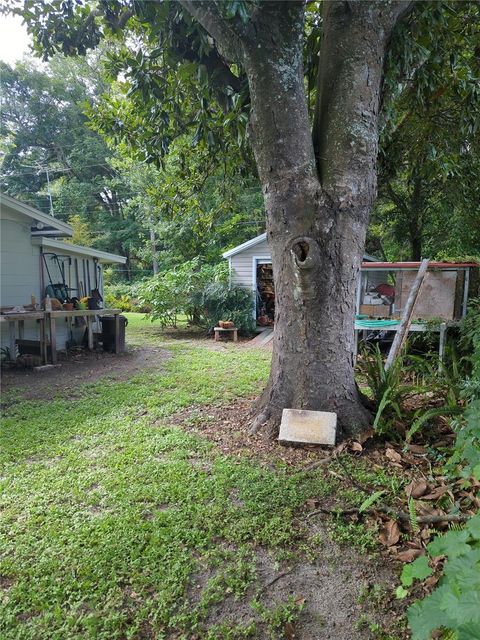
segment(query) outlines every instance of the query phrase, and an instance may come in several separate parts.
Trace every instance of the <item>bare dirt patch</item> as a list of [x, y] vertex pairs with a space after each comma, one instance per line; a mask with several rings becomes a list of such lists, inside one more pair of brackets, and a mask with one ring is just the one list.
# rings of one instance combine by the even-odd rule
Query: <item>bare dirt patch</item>
[[28, 369], [10, 368], [2, 371], [2, 388], [6, 392], [12, 389], [17, 389], [22, 393], [22, 398], [32, 400], [37, 399], [46, 400], [62, 394], [74, 399], [82, 385], [104, 379], [116, 381], [124, 381], [137, 374], [150, 370], [161, 369], [165, 361], [171, 356], [167, 350], [156, 348], [130, 348], [125, 352], [119, 355], [101, 351], [90, 352], [85, 350], [73, 351], [61, 358], [58, 366], [38, 372]]
[[[281, 637], [299, 640], [365, 640], [372, 637], [368, 629], [358, 624], [360, 616], [367, 613], [370, 622], [376, 622], [379, 616], [372, 607], [365, 603], [364, 596], [374, 585], [384, 593], [391, 591], [393, 585], [391, 572], [377, 561], [342, 548], [329, 541], [325, 534], [318, 557], [309, 562], [300, 562], [296, 564], [279, 566], [272, 554], [261, 548], [256, 549], [256, 580], [242, 597], [228, 596], [220, 602], [209, 606], [209, 612], [204, 624], [205, 629], [221, 624], [246, 626], [255, 621], [257, 640], [271, 639], [271, 631], [251, 604], [255, 600], [263, 607], [272, 610], [291, 599], [302, 607], [298, 620], [279, 631]], [[206, 566], [202, 571], [193, 576], [188, 594], [190, 606], [197, 605], [210, 579], [215, 577], [215, 572]]]
[[303, 467], [316, 462], [320, 458], [331, 453], [332, 449], [314, 445], [288, 447], [281, 445], [275, 440], [269, 440], [260, 435], [252, 435], [248, 433], [247, 422], [253, 398], [240, 398], [227, 405], [212, 405], [196, 407], [177, 413], [168, 423], [177, 424], [190, 431], [207, 438], [214, 443], [220, 452], [227, 455], [244, 456], [257, 459], [268, 467], [273, 467], [275, 462], [281, 462], [287, 465]]

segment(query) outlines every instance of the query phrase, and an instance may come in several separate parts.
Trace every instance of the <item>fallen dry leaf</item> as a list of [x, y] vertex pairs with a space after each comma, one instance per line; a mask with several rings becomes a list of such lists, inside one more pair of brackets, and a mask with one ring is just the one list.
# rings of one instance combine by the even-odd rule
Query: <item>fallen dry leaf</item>
[[411, 562], [424, 553], [419, 549], [408, 549], [403, 551], [402, 551], [397, 554], [396, 559], [407, 563]]
[[359, 443], [363, 445], [368, 439], [372, 438], [375, 434], [375, 433], [374, 429], [370, 428], [369, 428], [360, 435], [358, 439]]
[[362, 452], [363, 450], [363, 449], [362, 445], [358, 442], [357, 441], [353, 441], [350, 446], [350, 447], [352, 450], [353, 451]]
[[389, 520], [382, 529], [379, 538], [380, 542], [386, 547], [390, 547], [394, 545], [399, 541], [400, 537], [400, 530], [398, 524], [395, 520]]
[[427, 491], [428, 487], [427, 483], [424, 479], [420, 479], [422, 480], [416, 481], [412, 480], [409, 484], [405, 486], [405, 492], [407, 497], [420, 498]]
[[284, 628], [284, 635], [287, 640], [294, 640], [295, 638], [295, 632], [293, 624], [290, 622], [286, 622]]
[[444, 495], [448, 490], [448, 486], [444, 485], [441, 485], [432, 490], [431, 492], [425, 495], [422, 495], [422, 500], [434, 500], [438, 499]]
[[316, 509], [320, 503], [319, 502], [317, 499], [307, 499], [305, 502], [305, 506], [308, 510], [312, 511]]
[[385, 452], [386, 457], [393, 462], [400, 462], [402, 459], [401, 455], [393, 449], [391, 448], [387, 448]]
[[427, 449], [423, 446], [414, 444], [408, 444], [407, 447], [410, 452], [419, 455], [423, 455], [427, 453]]

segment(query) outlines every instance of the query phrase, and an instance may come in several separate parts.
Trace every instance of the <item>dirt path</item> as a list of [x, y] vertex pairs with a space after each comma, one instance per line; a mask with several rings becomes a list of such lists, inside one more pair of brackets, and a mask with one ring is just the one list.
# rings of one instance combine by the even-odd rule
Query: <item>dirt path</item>
[[23, 399], [35, 400], [36, 399], [47, 400], [60, 395], [76, 396], [76, 392], [81, 385], [98, 381], [102, 379], [115, 380], [127, 380], [131, 377], [141, 372], [161, 368], [163, 364], [171, 355], [168, 351], [158, 348], [147, 348], [129, 347], [125, 353], [119, 354], [113, 354], [102, 351], [89, 352], [85, 350], [73, 351], [63, 358], [58, 365], [38, 372], [32, 369], [13, 368], [2, 371], [2, 391], [7, 392], [13, 389], [18, 389], [21, 393]]

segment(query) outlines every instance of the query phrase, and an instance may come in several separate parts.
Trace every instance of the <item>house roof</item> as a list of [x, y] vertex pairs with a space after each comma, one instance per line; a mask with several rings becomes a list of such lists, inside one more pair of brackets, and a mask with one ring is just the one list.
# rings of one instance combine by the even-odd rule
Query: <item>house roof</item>
[[1, 208], [7, 208], [32, 220], [31, 231], [32, 229], [32, 236], [47, 235], [70, 237], [74, 234], [71, 226], [22, 202], [3, 193], [0, 200]]
[[76, 254], [96, 258], [102, 263], [111, 263], [126, 264], [126, 257], [94, 249], [90, 247], [81, 246], [45, 237], [39, 237], [32, 240], [33, 244], [49, 249], [53, 249], [68, 255], [71, 254]]
[[[237, 246], [227, 251], [222, 254], [224, 258], [228, 258], [241, 252], [265, 241], [267, 237], [266, 232]], [[374, 257], [364, 253], [363, 260], [367, 262], [374, 262], [378, 259]]]

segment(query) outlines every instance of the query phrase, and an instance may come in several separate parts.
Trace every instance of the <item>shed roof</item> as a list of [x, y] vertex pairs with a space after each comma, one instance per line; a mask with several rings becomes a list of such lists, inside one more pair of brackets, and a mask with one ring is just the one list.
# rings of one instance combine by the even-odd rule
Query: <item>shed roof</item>
[[66, 254], [76, 254], [96, 258], [102, 263], [111, 263], [126, 264], [126, 257], [94, 249], [90, 247], [86, 247], [64, 242], [52, 238], [41, 237], [33, 239], [32, 243], [50, 249], [61, 251]]
[[32, 235], [49, 235], [69, 237], [73, 236], [73, 230], [71, 226], [66, 223], [56, 219], [52, 216], [44, 213], [27, 204], [20, 201], [3, 193], [0, 200], [1, 208], [7, 208], [15, 212], [32, 220]]
[[[228, 258], [265, 241], [267, 237], [267, 233], [263, 233], [258, 236], [243, 243], [227, 251], [222, 254], [224, 258]], [[369, 262], [374, 262], [378, 259], [368, 254], [364, 254], [363, 260]]]
[[241, 252], [262, 242], [266, 240], [267, 236], [266, 232], [260, 235], [241, 244], [227, 251], [222, 254], [224, 258], [228, 258]]

